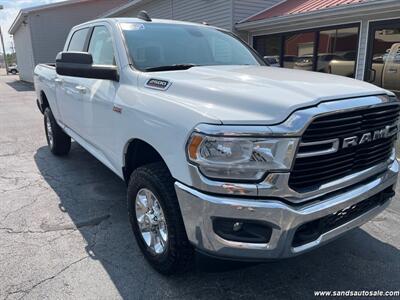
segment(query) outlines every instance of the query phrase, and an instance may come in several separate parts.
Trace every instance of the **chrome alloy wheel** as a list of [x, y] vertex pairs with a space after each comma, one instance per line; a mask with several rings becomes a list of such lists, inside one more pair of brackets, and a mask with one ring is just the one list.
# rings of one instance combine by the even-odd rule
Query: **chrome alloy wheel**
[[143, 188], [137, 194], [135, 201], [135, 207], [136, 217], [141, 235], [146, 244], [153, 254], [161, 254], [167, 249], [168, 233], [167, 226], [163, 210], [159, 202], [155, 196], [150, 190]]
[[54, 143], [54, 140], [52, 128], [50, 120], [51, 119], [47, 117], [46, 120], [46, 127], [47, 135], [50, 147], [52, 148]]

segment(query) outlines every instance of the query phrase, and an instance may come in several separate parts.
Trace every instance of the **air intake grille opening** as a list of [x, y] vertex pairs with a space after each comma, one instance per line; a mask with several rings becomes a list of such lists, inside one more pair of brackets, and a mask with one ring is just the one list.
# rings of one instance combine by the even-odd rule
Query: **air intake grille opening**
[[292, 247], [298, 247], [314, 241], [318, 239], [323, 234], [351, 221], [373, 209], [386, 203], [389, 199], [395, 195], [392, 186], [383, 191], [365, 200], [327, 216], [304, 224], [297, 229], [292, 242]]
[[[301, 143], [306, 144], [317, 142], [321, 142], [334, 139], [339, 139], [339, 148], [335, 153], [311, 156], [307, 157], [297, 157], [289, 180], [289, 184], [291, 188], [300, 192], [316, 189], [323, 184], [366, 169], [388, 160], [392, 153], [396, 136], [395, 134], [364, 143], [345, 148], [343, 148], [343, 139], [351, 137], [356, 137], [360, 138], [366, 133], [372, 133], [383, 129], [387, 126], [391, 126], [391, 132], [396, 132], [399, 119], [400, 106], [397, 104], [392, 104], [363, 109], [355, 110], [327, 115], [316, 118], [309, 126], [302, 137]], [[309, 152], [313, 150], [313, 146], [300, 146], [298, 153]], [[314, 151], [320, 151], [320, 146], [316, 145]]]

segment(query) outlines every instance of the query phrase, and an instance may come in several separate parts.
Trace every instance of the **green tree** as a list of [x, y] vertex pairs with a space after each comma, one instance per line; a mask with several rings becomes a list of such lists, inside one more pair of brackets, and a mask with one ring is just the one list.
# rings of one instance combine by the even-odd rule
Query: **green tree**
[[16, 53], [11, 53], [13, 54], [7, 54], [6, 57], [8, 66], [15, 65], [16, 63]]

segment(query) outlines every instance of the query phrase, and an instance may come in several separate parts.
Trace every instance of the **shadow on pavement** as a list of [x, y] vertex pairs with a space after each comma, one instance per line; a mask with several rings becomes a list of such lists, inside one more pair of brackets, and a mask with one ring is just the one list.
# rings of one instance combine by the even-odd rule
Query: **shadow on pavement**
[[15, 91], [20, 92], [34, 91], [34, 85], [30, 83], [18, 80], [17, 80], [10, 82], [6, 82], [6, 84], [15, 90]]
[[151, 298], [230, 299], [244, 298], [249, 299], [307, 299], [314, 296], [314, 290], [397, 290], [400, 276], [400, 254], [398, 249], [376, 239], [361, 229], [356, 229], [342, 238], [326, 246], [296, 258], [253, 265], [223, 261], [199, 257], [196, 269], [184, 275], [167, 278], [158, 274], [146, 263], [137, 246], [128, 221], [126, 210], [125, 185], [120, 179], [82, 148], [74, 143], [70, 155], [64, 159], [52, 156], [47, 147], [42, 147], [37, 150], [34, 159], [43, 177], [60, 198], [60, 211], [68, 214], [87, 242], [87, 250], [92, 259], [98, 260], [107, 272], [121, 295], [125, 299]]

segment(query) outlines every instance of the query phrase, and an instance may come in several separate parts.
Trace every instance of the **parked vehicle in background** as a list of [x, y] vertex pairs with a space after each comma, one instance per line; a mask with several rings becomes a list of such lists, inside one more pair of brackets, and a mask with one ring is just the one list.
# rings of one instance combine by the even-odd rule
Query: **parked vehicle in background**
[[291, 55], [285, 55], [283, 59], [283, 66], [286, 68], [293, 69], [294, 66], [297, 59], [297, 56]]
[[8, 67], [8, 72], [14, 75], [18, 74], [19, 73], [18, 68], [18, 66], [17, 65], [13, 65], [13, 66]]
[[[392, 91], [396, 93], [400, 93], [400, 43], [396, 43], [383, 54], [374, 56], [372, 62], [372, 69], [370, 81], [372, 83]], [[354, 77], [355, 59], [350, 60], [332, 60], [329, 65], [329, 73], [350, 77]]]
[[128, 214], [138, 245], [151, 265], [164, 275], [179, 272], [189, 267], [195, 250], [225, 259], [260, 260], [295, 256], [315, 248], [368, 221], [386, 208], [393, 197], [399, 169], [394, 148], [398, 130], [400, 103], [393, 93], [370, 84], [348, 78], [319, 73], [268, 67], [256, 52], [228, 31], [210, 26], [176, 21], [153, 20], [143, 11], [138, 18], [104, 19], [96, 20], [74, 27], [54, 65], [41, 64], [36, 67], [34, 76], [39, 108], [44, 115], [44, 128], [51, 153], [61, 156], [69, 154], [72, 138], [127, 183]]
[[[329, 64], [334, 60], [341, 59], [343, 58], [339, 56], [334, 54], [321, 54], [316, 58], [318, 59], [317, 64], [316, 70], [317, 72], [321, 72], [328, 73]], [[309, 71], [313, 71], [313, 55], [307, 55], [298, 58], [294, 65], [294, 69]]]
[[[355, 67], [355, 59], [335, 59], [330, 62], [328, 70], [328, 73], [349, 77], [354, 77]], [[375, 71], [374, 73], [375, 75], [371, 82], [372, 83], [379, 85], [381, 84], [382, 74], [385, 56], [380, 55], [373, 58], [373, 68]]]
[[385, 61], [382, 78], [382, 87], [386, 89], [390, 90], [396, 93], [400, 93], [400, 43], [395, 43], [392, 47]]
[[269, 66], [274, 67], [280, 67], [279, 57], [273, 56], [264, 56], [264, 60]]

